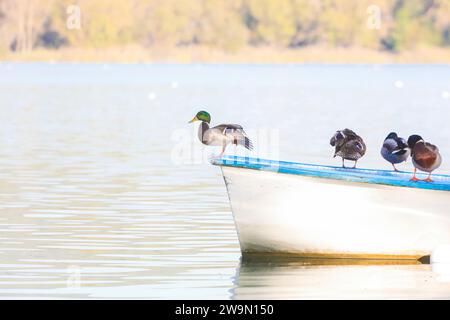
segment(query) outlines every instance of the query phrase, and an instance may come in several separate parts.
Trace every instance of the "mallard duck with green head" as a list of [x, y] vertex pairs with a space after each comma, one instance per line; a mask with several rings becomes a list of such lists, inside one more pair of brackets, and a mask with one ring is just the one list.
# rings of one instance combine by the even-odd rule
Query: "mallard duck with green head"
[[188, 123], [192, 123], [196, 121], [201, 121], [198, 132], [199, 139], [203, 144], [211, 146], [222, 146], [222, 151], [218, 157], [221, 157], [229, 144], [239, 145], [244, 147], [249, 150], [253, 150], [253, 145], [241, 125], [233, 124], [222, 124], [214, 127], [210, 127], [211, 117], [209, 113], [205, 111], [199, 111], [193, 119]]
[[428, 182], [432, 182], [431, 176], [432, 172], [438, 168], [442, 162], [442, 158], [440, 153], [438, 147], [430, 143], [424, 141], [424, 139], [420, 136], [415, 134], [408, 137], [408, 145], [411, 150], [411, 154], [412, 160], [414, 167], [414, 176], [409, 180], [414, 181], [421, 181], [416, 176], [417, 170], [423, 171], [429, 173], [428, 177], [422, 181]]

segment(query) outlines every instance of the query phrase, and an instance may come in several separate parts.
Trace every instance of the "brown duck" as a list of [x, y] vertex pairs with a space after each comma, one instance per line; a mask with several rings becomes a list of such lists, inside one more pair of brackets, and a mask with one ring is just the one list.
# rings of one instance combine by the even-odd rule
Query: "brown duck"
[[412, 176], [411, 181], [421, 181], [416, 176], [417, 168], [421, 171], [428, 172], [429, 174], [427, 178], [422, 181], [432, 182], [431, 176], [432, 172], [436, 169], [441, 165], [442, 159], [438, 148], [434, 145], [430, 143], [424, 141], [422, 137], [418, 135], [413, 135], [408, 138], [408, 145], [411, 150], [411, 155], [413, 164], [415, 168], [413, 178]]
[[335, 152], [334, 157], [338, 156], [342, 158], [342, 167], [346, 168], [345, 167], [344, 159], [345, 160], [355, 161], [353, 168], [356, 168], [357, 161], [365, 154], [366, 150], [366, 146], [362, 138], [350, 129], [345, 129], [336, 132], [333, 136], [330, 141], [330, 145], [335, 147]]

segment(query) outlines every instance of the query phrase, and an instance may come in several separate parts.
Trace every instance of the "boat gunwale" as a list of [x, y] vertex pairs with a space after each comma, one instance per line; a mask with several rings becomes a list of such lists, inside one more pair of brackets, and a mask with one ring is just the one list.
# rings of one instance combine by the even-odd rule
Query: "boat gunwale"
[[[323, 178], [343, 181], [382, 185], [418, 189], [442, 191], [450, 191], [450, 175], [436, 174], [432, 174], [435, 181], [430, 183], [421, 181], [417, 182], [413, 182], [409, 180], [413, 173], [404, 171], [398, 172], [386, 170], [345, 168], [325, 165], [321, 165], [256, 158], [249, 157], [229, 156], [226, 156], [210, 161], [214, 165], [255, 170], [319, 178]], [[401, 178], [408, 176], [407, 179]], [[420, 176], [425, 174], [419, 173]]]

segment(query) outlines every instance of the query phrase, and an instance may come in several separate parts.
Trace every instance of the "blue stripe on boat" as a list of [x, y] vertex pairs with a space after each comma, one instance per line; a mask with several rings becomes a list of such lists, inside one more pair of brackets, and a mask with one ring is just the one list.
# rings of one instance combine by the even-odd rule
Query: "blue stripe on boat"
[[[450, 191], [450, 175], [433, 174], [432, 177], [434, 181], [430, 183], [421, 181], [417, 182], [413, 182], [409, 180], [412, 176], [412, 172], [397, 172], [385, 170], [363, 169], [355, 169], [329, 166], [308, 164], [293, 162], [280, 161], [256, 158], [232, 156], [225, 156], [221, 158], [212, 160], [212, 164], [216, 165], [252, 169], [257, 170], [277, 172], [281, 173], [333, 179], [339, 180], [396, 186], [424, 189]], [[426, 177], [426, 175], [417, 174], [420, 177]]]

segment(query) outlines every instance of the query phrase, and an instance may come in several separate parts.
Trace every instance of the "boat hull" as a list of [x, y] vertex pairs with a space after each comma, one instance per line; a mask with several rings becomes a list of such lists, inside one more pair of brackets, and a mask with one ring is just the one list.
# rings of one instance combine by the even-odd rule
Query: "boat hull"
[[442, 244], [450, 244], [450, 194], [446, 191], [422, 189], [356, 182], [249, 169], [229, 166], [221, 166], [228, 193], [242, 252], [246, 253], [264, 253], [296, 255], [317, 258], [338, 258], [415, 259], [430, 255], [434, 248]]

